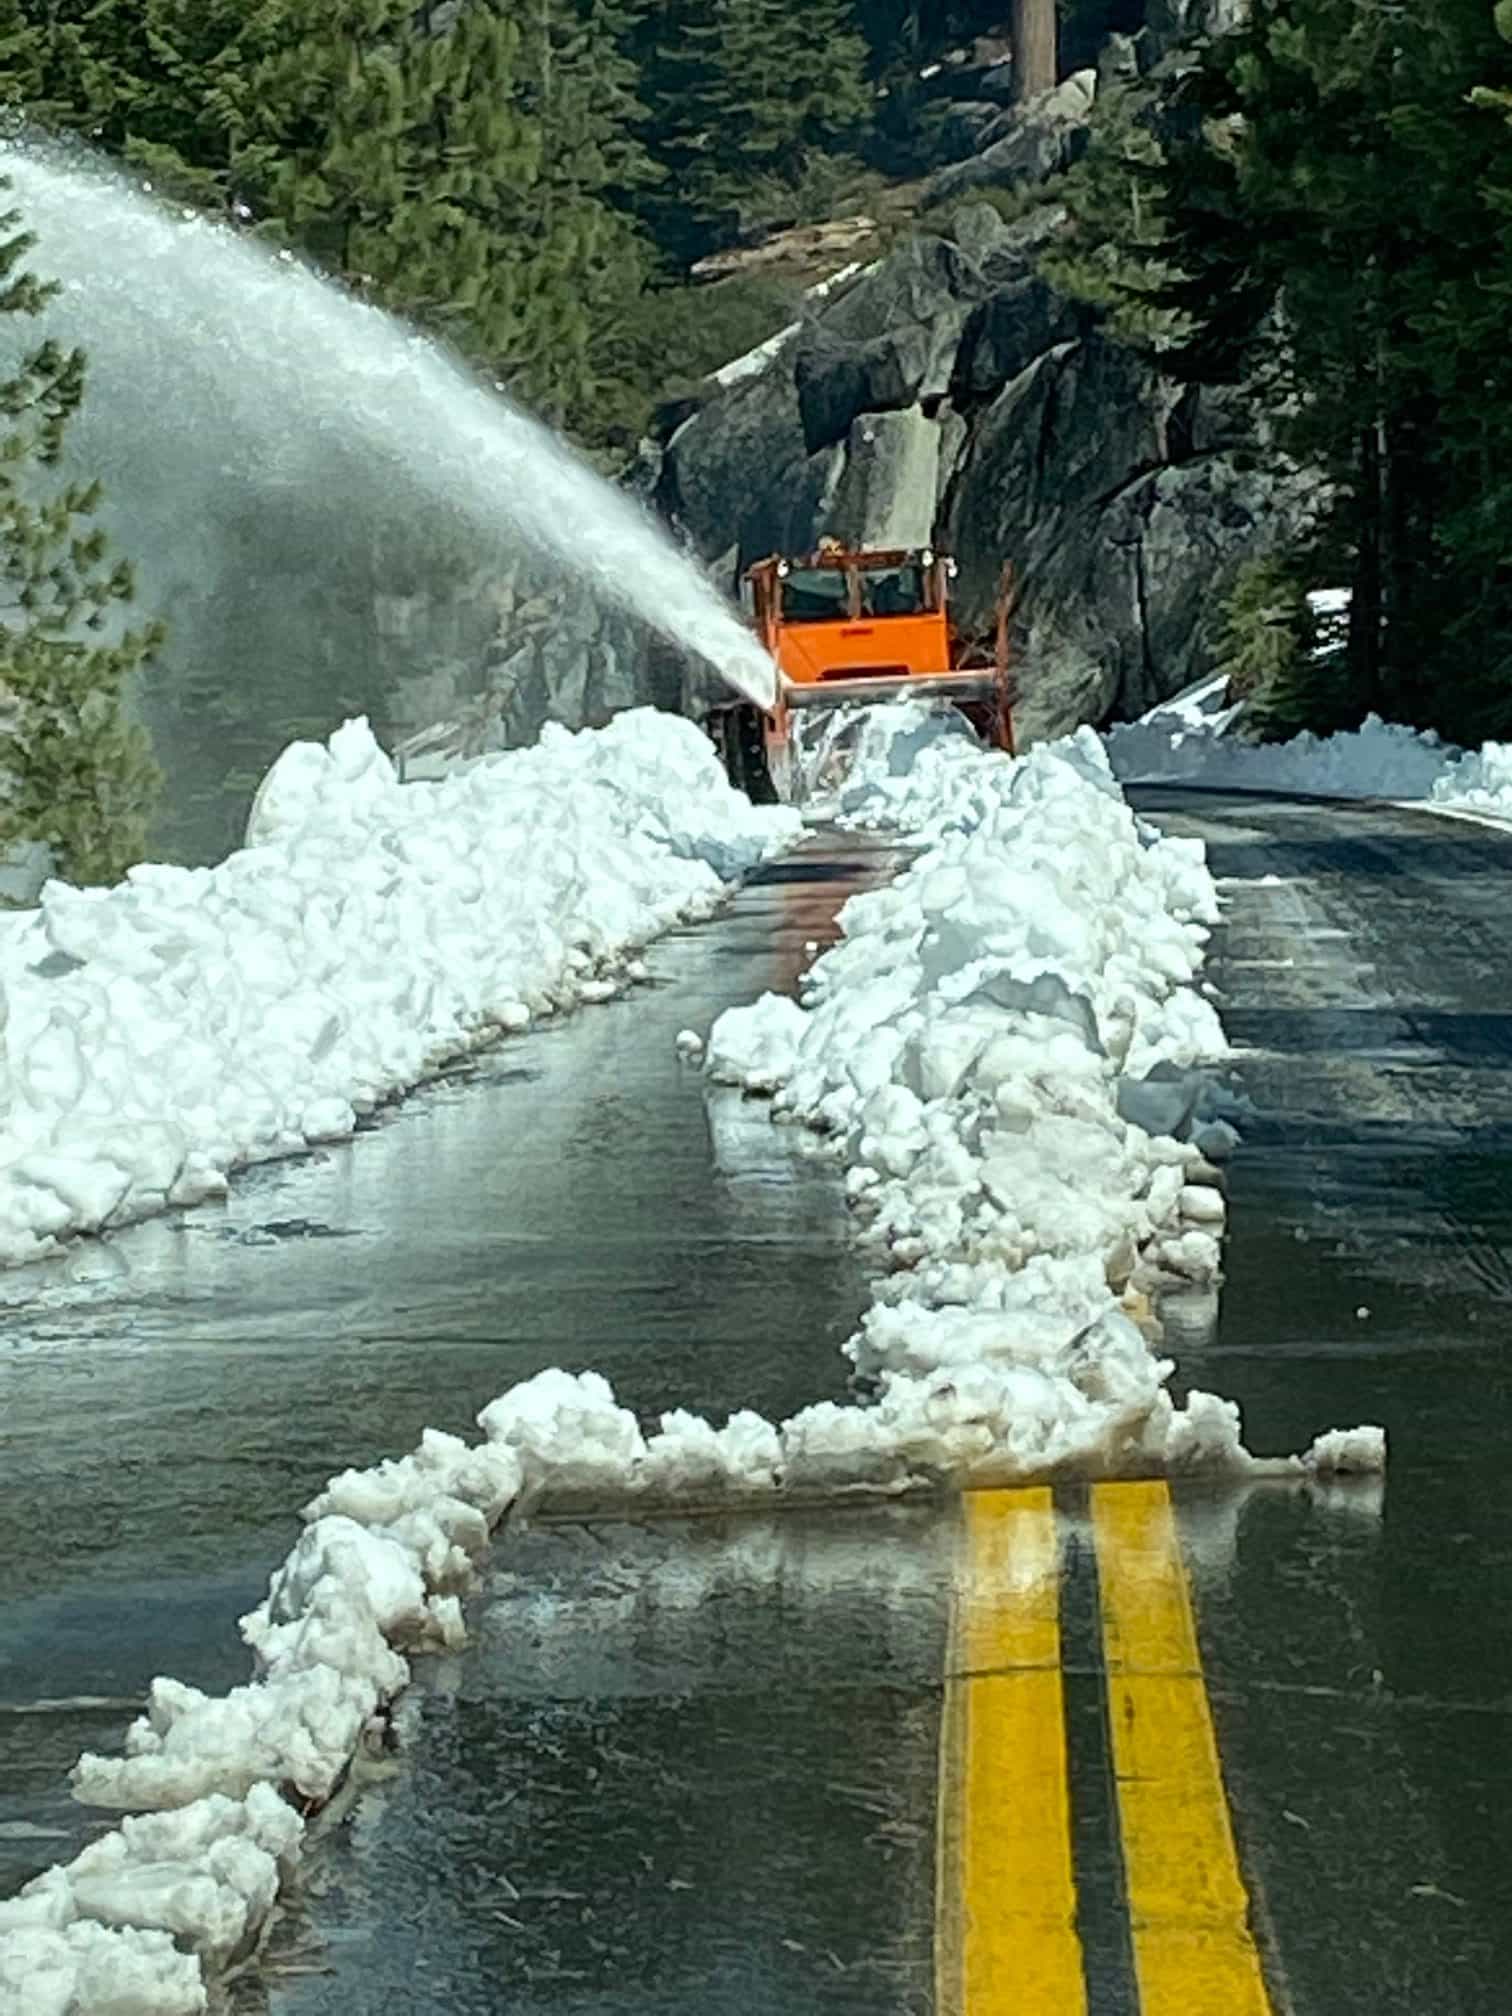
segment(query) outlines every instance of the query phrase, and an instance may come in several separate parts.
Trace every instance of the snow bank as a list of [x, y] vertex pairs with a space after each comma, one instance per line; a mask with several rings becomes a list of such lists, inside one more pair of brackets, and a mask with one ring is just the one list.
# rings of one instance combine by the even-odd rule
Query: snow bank
[[[123, 1756], [83, 1755], [72, 1772], [75, 1795], [88, 1803], [141, 1810], [66, 1865], [46, 1871], [0, 1908], [0, 2016], [170, 2016], [206, 2008], [208, 1986], [253, 1949], [298, 1851], [306, 1813], [329, 1800], [363, 1746], [382, 1733], [386, 1708], [409, 1681], [408, 1653], [455, 1648], [465, 1639], [460, 1602], [507, 1508], [548, 1481], [526, 1435], [500, 1435], [480, 1446], [430, 1430], [410, 1457], [335, 1476], [304, 1511], [305, 1531], [240, 1629], [255, 1658], [255, 1678], [220, 1698], [161, 1676], [152, 1683], [147, 1710], [127, 1731]], [[539, 1382], [537, 1399], [516, 1398], [510, 1419], [548, 1412], [565, 1374]], [[599, 1399], [590, 1386], [583, 1404], [554, 1416], [579, 1437]]]
[[830, 801], [851, 822], [900, 829], [926, 841], [926, 852], [890, 885], [851, 899], [841, 914], [842, 939], [810, 969], [805, 1006], [774, 996], [720, 1018], [709, 1039], [709, 1069], [763, 1092], [780, 1079], [773, 1110], [836, 1137], [849, 1164], [848, 1185], [880, 1270], [873, 1304], [847, 1352], [883, 1385], [876, 1408], [817, 1408], [784, 1427], [784, 1441], [810, 1470], [943, 1474], [996, 1482], [1070, 1467], [1101, 1472], [1240, 1459], [1237, 1414], [1199, 1395], [1178, 1409], [1165, 1388], [1172, 1366], [1153, 1355], [1119, 1299], [1144, 1297], [1167, 1276], [1200, 1284], [1216, 1277], [1224, 1207], [1215, 1174], [1195, 1146], [1147, 1134], [1120, 1113], [1119, 1088], [1161, 1066], [1187, 1073], [1226, 1049], [1218, 1017], [1193, 987], [1218, 902], [1199, 847], [1139, 828], [1089, 731], [1011, 764], [985, 754], [912, 702], [859, 723], [850, 770]]
[[1153, 710], [1137, 722], [1112, 728], [1105, 741], [1113, 775], [1125, 783], [1171, 781], [1207, 787], [1276, 792], [1296, 796], [1417, 800], [1437, 796], [1436, 786], [1454, 767], [1459, 753], [1430, 731], [1418, 731], [1369, 715], [1360, 729], [1321, 737], [1306, 732], [1284, 743], [1254, 745], [1226, 733], [1236, 710], [1221, 708], [1194, 718], [1179, 702]]
[[0, 1264], [32, 1260], [65, 1238], [222, 1193], [232, 1168], [349, 1135], [358, 1117], [470, 1047], [577, 1002], [615, 993], [636, 948], [680, 920], [709, 914], [734, 879], [798, 836], [795, 813], [754, 807], [728, 784], [708, 742], [688, 721], [641, 709], [580, 735], [548, 726], [536, 747], [487, 758], [440, 782], [402, 785], [363, 721], [350, 722], [324, 744], [291, 745], [257, 793], [246, 847], [212, 870], [142, 865], [108, 891], [47, 884], [38, 907], [0, 945]]
[[241, 1800], [215, 1795], [191, 1802], [175, 1812], [128, 1818], [65, 1865], [47, 1870], [0, 1908], [0, 2010], [22, 2016], [186, 2016], [207, 2008], [206, 1977], [221, 1973], [252, 1950], [297, 1852], [304, 1825], [296, 1812], [267, 1785], [256, 1785]]
[[1499, 823], [1512, 821], [1512, 744], [1490, 742], [1446, 766], [1430, 792], [1430, 809], [1472, 815]]
[[1418, 731], [1369, 716], [1359, 729], [1321, 738], [1306, 732], [1282, 744], [1250, 744], [1230, 735], [1244, 707], [1224, 703], [1226, 682], [1222, 676], [1205, 681], [1132, 723], [1113, 727], [1106, 736], [1107, 757], [1114, 776], [1124, 783], [1177, 782], [1196, 786], [1273, 792], [1289, 795], [1424, 803], [1424, 809], [1512, 824], [1512, 744], [1489, 742], [1477, 751], [1462, 752], [1430, 731]]
[[[903, 832], [926, 850], [890, 885], [851, 899], [841, 914], [842, 939], [809, 970], [804, 1005], [773, 995], [719, 1018], [708, 1041], [708, 1071], [773, 1096], [774, 1113], [832, 1135], [849, 1165], [847, 1183], [878, 1267], [873, 1303], [847, 1353], [881, 1384], [877, 1406], [809, 1408], [780, 1429], [783, 1480], [892, 1482], [924, 1476], [993, 1483], [1073, 1469], [1082, 1475], [1202, 1467], [1251, 1469], [1233, 1405], [1196, 1391], [1179, 1407], [1167, 1391], [1173, 1364], [1153, 1354], [1133, 1317], [1164, 1284], [1209, 1284], [1218, 1274], [1225, 1199], [1204, 1147], [1231, 1145], [1228, 1130], [1200, 1124], [1203, 1066], [1226, 1050], [1219, 1019], [1194, 986], [1218, 900], [1199, 844], [1160, 837], [1130, 813], [1090, 730], [1012, 763], [984, 754], [926, 707], [910, 702], [829, 727], [805, 753], [811, 783], [847, 822]], [[1319, 1443], [1293, 1469], [1371, 1468], [1385, 1456], [1379, 1431], [1360, 1430]]]

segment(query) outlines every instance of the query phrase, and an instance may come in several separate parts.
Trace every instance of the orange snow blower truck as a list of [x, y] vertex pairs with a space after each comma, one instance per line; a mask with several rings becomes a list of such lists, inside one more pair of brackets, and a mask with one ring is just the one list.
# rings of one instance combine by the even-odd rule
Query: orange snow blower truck
[[742, 583], [742, 605], [777, 667], [777, 698], [770, 712], [744, 700], [718, 704], [707, 719], [731, 780], [757, 801], [792, 795], [793, 715], [801, 710], [912, 697], [948, 702], [963, 713], [986, 745], [1014, 752], [1008, 645], [1012, 585], [1006, 570], [998, 600], [995, 637], [990, 649], [964, 645], [950, 620], [949, 589], [957, 563], [929, 549], [850, 549], [828, 539], [807, 557], [768, 557], [748, 568]]

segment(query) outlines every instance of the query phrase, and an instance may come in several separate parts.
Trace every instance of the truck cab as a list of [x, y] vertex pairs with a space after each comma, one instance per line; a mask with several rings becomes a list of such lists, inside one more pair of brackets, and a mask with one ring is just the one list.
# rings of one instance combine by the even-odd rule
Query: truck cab
[[995, 648], [964, 646], [951, 620], [950, 591], [957, 563], [931, 549], [862, 549], [826, 539], [810, 555], [771, 555], [748, 568], [741, 582], [741, 605], [777, 667], [777, 701], [766, 713], [745, 701], [722, 704], [707, 719], [732, 779], [757, 799], [791, 795], [793, 715], [805, 709], [886, 702], [907, 696], [953, 705], [967, 718], [985, 744], [1011, 752], [1013, 745], [1007, 635], [1011, 588], [1007, 572], [999, 599]]

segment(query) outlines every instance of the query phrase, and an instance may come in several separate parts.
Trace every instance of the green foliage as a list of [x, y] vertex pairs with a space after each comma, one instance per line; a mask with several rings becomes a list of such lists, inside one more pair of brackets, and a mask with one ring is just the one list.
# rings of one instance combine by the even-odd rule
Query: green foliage
[[1242, 565], [1223, 604], [1215, 669], [1226, 674], [1232, 698], [1250, 698], [1294, 675], [1314, 643], [1305, 585], [1291, 561], [1286, 556], [1270, 555]]
[[963, 211], [985, 205], [990, 208], [1007, 224], [1016, 224], [1038, 211], [1065, 201], [1068, 177], [1054, 174], [1043, 181], [1023, 184], [1012, 188], [984, 184], [970, 191], [970, 195], [952, 213], [952, 220]]
[[1168, 273], [1159, 196], [1164, 157], [1154, 124], [1159, 102], [1158, 87], [1144, 81], [1107, 88], [1094, 105], [1087, 152], [1060, 182], [1058, 193], [1068, 212], [1068, 231], [1040, 260], [1045, 277], [1065, 292], [1105, 312], [1112, 333], [1142, 349], [1158, 350], [1176, 338], [1180, 324], [1156, 296]]
[[848, 152], [866, 130], [874, 98], [866, 76], [866, 50], [850, 0], [812, 0], [800, 7], [786, 0], [652, 0], [631, 44], [640, 65], [642, 97], [654, 110], [644, 125], [645, 142], [661, 173], [660, 187], [641, 206], [660, 244], [676, 261], [689, 262], [747, 230], [797, 217], [797, 193], [820, 155]]
[[620, 0], [470, 0], [460, 8], [418, 7], [408, 0], [21, 0], [32, 29], [25, 61], [15, 65], [20, 94], [44, 121], [79, 129], [144, 170], [157, 186], [300, 251], [380, 304], [418, 319], [555, 421], [574, 415], [591, 437], [606, 334], [644, 285], [650, 252], [623, 202], [656, 175], [632, 129], [640, 110], [624, 42], [630, 19]]
[[[706, 286], [678, 285], [647, 294], [623, 335], [644, 369], [631, 369], [626, 375], [640, 384], [655, 382], [662, 397], [674, 398], [699, 391], [716, 369], [748, 352], [796, 319], [801, 310], [802, 288], [794, 282], [756, 274], [738, 275]], [[637, 432], [643, 431], [649, 403], [638, 416]]]
[[[92, 521], [99, 487], [63, 479], [57, 469], [68, 425], [84, 394], [84, 356], [45, 339], [25, 353], [0, 388], [0, 807], [0, 855], [24, 839], [48, 843], [60, 873], [78, 882], [110, 881], [140, 856], [156, 778], [141, 731], [123, 719], [122, 688], [161, 640], [156, 628], [123, 629], [118, 614], [133, 592], [129, 568], [109, 555], [103, 533]], [[19, 212], [0, 213], [0, 315], [37, 316], [56, 289], [39, 281], [23, 264], [35, 241], [19, 227]]]
[[[1150, 188], [1155, 237], [1135, 233], [1133, 258], [1114, 201], [1083, 201], [1078, 259], [1105, 276], [1121, 328], [1160, 351], [1163, 365], [1194, 383], [1249, 383], [1277, 419], [1276, 449], [1321, 467], [1334, 497], [1332, 529], [1353, 587], [1347, 673], [1356, 700], [1465, 739], [1512, 726], [1512, 345], [1512, 149], [1506, 125], [1486, 103], [1512, 86], [1512, 48], [1498, 36], [1487, 0], [1444, 0], [1422, 18], [1366, 0], [1254, 0], [1247, 22], [1160, 86], [1151, 116], [1157, 156], [1129, 164], [1128, 189]], [[1133, 311], [1166, 320], [1138, 328]]]

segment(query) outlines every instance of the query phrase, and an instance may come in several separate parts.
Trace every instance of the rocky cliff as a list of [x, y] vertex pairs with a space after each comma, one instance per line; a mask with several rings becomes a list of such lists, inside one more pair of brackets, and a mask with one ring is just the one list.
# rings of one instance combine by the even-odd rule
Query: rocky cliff
[[[1100, 78], [1089, 69], [1028, 106], [1001, 110], [974, 128], [972, 153], [932, 177], [916, 234], [813, 312], [758, 369], [714, 393], [645, 456], [644, 490], [715, 574], [732, 586], [742, 566], [772, 549], [809, 550], [823, 534], [877, 544], [938, 544], [959, 558], [958, 612], [967, 630], [986, 630], [1004, 566], [1016, 577], [1021, 730], [1031, 738], [1137, 713], [1201, 675], [1211, 663], [1217, 606], [1238, 565], [1287, 534], [1309, 507], [1314, 487], [1303, 473], [1278, 474], [1257, 455], [1262, 420], [1240, 399], [1184, 389], [1113, 341], [1084, 307], [1060, 294], [1040, 274], [1037, 257], [1065, 226], [1064, 212], [1048, 199], [1009, 223], [982, 191], [1034, 191], [1083, 151]], [[1139, 38], [1114, 38], [1101, 59], [1105, 80], [1150, 68], [1187, 34], [1224, 25], [1232, 0], [1159, 0]]]

